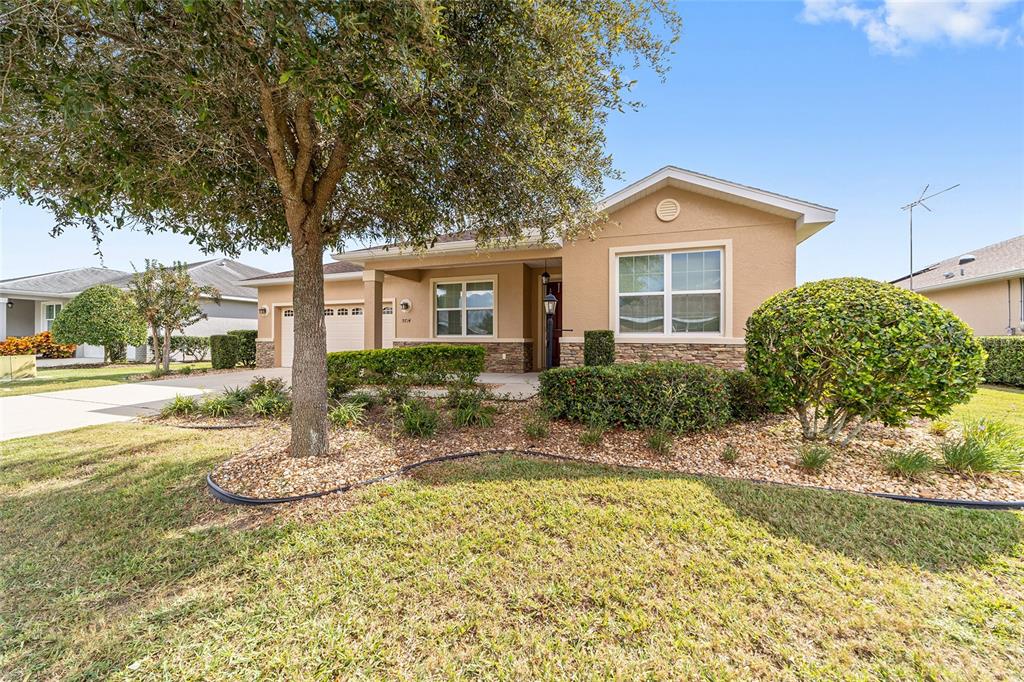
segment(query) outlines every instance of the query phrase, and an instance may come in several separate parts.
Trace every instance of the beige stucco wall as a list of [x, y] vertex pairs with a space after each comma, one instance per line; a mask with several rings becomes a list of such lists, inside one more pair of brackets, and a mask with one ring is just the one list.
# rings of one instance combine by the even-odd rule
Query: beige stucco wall
[[997, 336], [1006, 334], [1008, 323], [1019, 329], [1022, 322], [1020, 314], [1021, 306], [1021, 287], [1020, 280], [1015, 278], [1010, 280], [1000, 280], [932, 291], [919, 291], [924, 295], [952, 311], [962, 319], [979, 335], [988, 335]]
[[[670, 244], [679, 249], [688, 244], [719, 243], [727, 246], [725, 281], [726, 307], [722, 317], [728, 315], [731, 298], [731, 316], [724, 322], [726, 337], [743, 338], [745, 321], [755, 308], [769, 296], [796, 284], [796, 237], [794, 221], [717, 199], [673, 188], [664, 188], [610, 215], [614, 222], [603, 227], [593, 239], [581, 239], [564, 247], [562, 255], [565, 307], [563, 325], [574, 330], [568, 337], [582, 337], [585, 330], [614, 328], [610, 314], [610, 250], [627, 247]], [[655, 205], [667, 198], [675, 199], [680, 204], [680, 213], [672, 222], [662, 222], [655, 214]], [[663, 337], [671, 341], [687, 341], [678, 337]]]
[[[613, 328], [610, 313], [610, 271], [612, 250], [657, 245], [675, 249], [720, 245], [726, 250], [724, 281], [726, 303], [723, 334], [707, 342], [742, 341], [746, 320], [754, 309], [770, 295], [795, 285], [796, 267], [796, 234], [794, 221], [729, 202], [673, 188], [664, 188], [611, 214], [611, 221], [590, 237], [583, 237], [558, 249], [533, 249], [453, 255], [429, 254], [367, 263], [366, 268], [402, 273], [405, 277], [387, 276], [383, 283], [384, 299], [397, 302], [406, 297], [413, 303], [411, 312], [396, 311], [396, 339], [422, 340], [432, 338], [431, 280], [496, 277], [496, 340], [534, 340], [535, 365], [540, 365], [543, 331], [539, 279], [545, 260], [550, 274], [563, 280], [563, 325], [567, 339], [582, 338], [585, 330]], [[259, 305], [268, 307], [270, 314], [259, 317], [259, 337], [270, 341], [280, 328], [282, 307], [291, 303], [291, 284], [259, 287]], [[325, 282], [326, 302], [360, 301], [364, 297], [362, 279]], [[674, 198], [680, 203], [680, 213], [671, 223], [658, 220], [654, 207], [664, 198]], [[654, 342], [699, 343], [702, 339], [689, 336], [643, 337]], [[280, 363], [280, 343], [275, 344], [276, 363]]]

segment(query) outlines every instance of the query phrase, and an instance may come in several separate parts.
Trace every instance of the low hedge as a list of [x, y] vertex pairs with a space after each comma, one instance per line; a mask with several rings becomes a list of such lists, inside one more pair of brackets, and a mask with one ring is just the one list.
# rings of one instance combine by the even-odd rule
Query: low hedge
[[238, 364], [239, 358], [239, 337], [227, 334], [210, 336], [211, 360], [212, 369], [228, 369], [233, 368]]
[[327, 363], [329, 384], [351, 383], [382, 384], [400, 381], [414, 385], [435, 385], [455, 382], [470, 383], [484, 370], [485, 350], [482, 346], [463, 344], [430, 344], [414, 346], [358, 351], [328, 352]]
[[31, 355], [37, 355], [47, 359], [60, 359], [73, 357], [77, 347], [75, 344], [60, 344], [53, 341], [51, 332], [44, 331], [34, 335], [22, 337], [8, 337], [0, 342], [0, 356]]
[[[180, 353], [182, 360], [200, 361], [205, 357], [210, 348], [210, 338], [206, 336], [176, 335], [172, 335], [170, 345], [172, 360], [175, 353]], [[154, 355], [154, 349], [153, 336], [148, 336], [148, 345], [150, 353]], [[164, 341], [160, 338], [160, 345]], [[162, 344], [159, 349], [162, 353]]]
[[256, 330], [231, 330], [226, 333], [239, 339], [238, 358], [239, 363], [247, 367], [255, 367], [256, 363], [256, 340], [258, 335]]
[[984, 371], [985, 382], [1024, 387], [1024, 336], [1004, 336], [1000, 337], [978, 337], [988, 356]]
[[592, 366], [610, 365], [614, 363], [615, 351], [614, 332], [610, 330], [586, 330], [584, 334], [584, 365]]
[[543, 372], [540, 377], [540, 395], [545, 407], [553, 416], [588, 423], [599, 423], [631, 429], [656, 428], [674, 432], [694, 431], [718, 427], [727, 423], [732, 417], [726, 373], [712, 366], [678, 362], [646, 363], [556, 368]]
[[734, 421], [752, 421], [767, 415], [770, 411], [766, 394], [760, 382], [751, 373], [741, 370], [725, 371], [725, 378], [728, 395], [731, 416]]

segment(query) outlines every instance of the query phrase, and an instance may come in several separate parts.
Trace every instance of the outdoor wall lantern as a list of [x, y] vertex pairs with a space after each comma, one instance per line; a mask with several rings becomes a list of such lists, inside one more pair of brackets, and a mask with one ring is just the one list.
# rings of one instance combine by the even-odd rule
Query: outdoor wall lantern
[[258, 310], [260, 316], [265, 316], [268, 314], [268, 310], [267, 306], [260, 306]]
[[14, 305], [14, 303], [12, 300], [8, 300], [6, 304], [6, 307], [9, 309], [13, 309]]
[[409, 312], [412, 308], [412, 302], [408, 299], [402, 299], [399, 304], [399, 308], [404, 312]]
[[549, 293], [544, 296], [543, 302], [546, 318], [546, 368], [549, 369], [553, 366], [553, 350], [554, 318], [558, 302], [557, 298], [553, 294]]
[[550, 280], [550, 275], [546, 270], [541, 274], [541, 279], [542, 285], [546, 286], [549, 284]]

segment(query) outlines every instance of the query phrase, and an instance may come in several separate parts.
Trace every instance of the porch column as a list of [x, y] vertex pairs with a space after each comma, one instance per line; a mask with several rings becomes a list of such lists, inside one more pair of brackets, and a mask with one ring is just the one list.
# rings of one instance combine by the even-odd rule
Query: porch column
[[8, 299], [5, 297], [0, 297], [0, 340], [3, 340], [7, 338], [7, 305]]
[[383, 326], [382, 313], [383, 287], [384, 272], [369, 270], [363, 272], [364, 292], [364, 349], [382, 349], [382, 330]]

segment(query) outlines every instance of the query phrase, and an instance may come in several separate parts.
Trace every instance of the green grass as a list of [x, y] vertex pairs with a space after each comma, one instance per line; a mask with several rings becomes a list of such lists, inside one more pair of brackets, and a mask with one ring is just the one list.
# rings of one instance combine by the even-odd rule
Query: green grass
[[261, 437], [255, 432], [196, 432], [165, 427], [117, 424], [3, 443], [0, 476], [0, 679], [492, 679], [603, 679], [1014, 678], [1024, 665], [1024, 514], [912, 506], [860, 496], [502, 456], [429, 467], [416, 478], [354, 492], [349, 507], [333, 514], [259, 523], [267, 513], [222, 505], [206, 497], [201, 479], [214, 463]]
[[[137, 375], [153, 371], [153, 364], [133, 364], [131, 365], [111, 365], [102, 367], [38, 369], [36, 378], [11, 382], [0, 382], [0, 397], [34, 394], [34, 393], [105, 386], [124, 382]], [[210, 362], [182, 363], [171, 362], [171, 369], [176, 370], [188, 365], [194, 369], [209, 368]]]
[[1024, 430], [1024, 390], [1004, 386], [986, 385], [981, 387], [969, 403], [956, 407], [950, 418], [956, 420], [967, 418], [987, 417], [1001, 420]]

